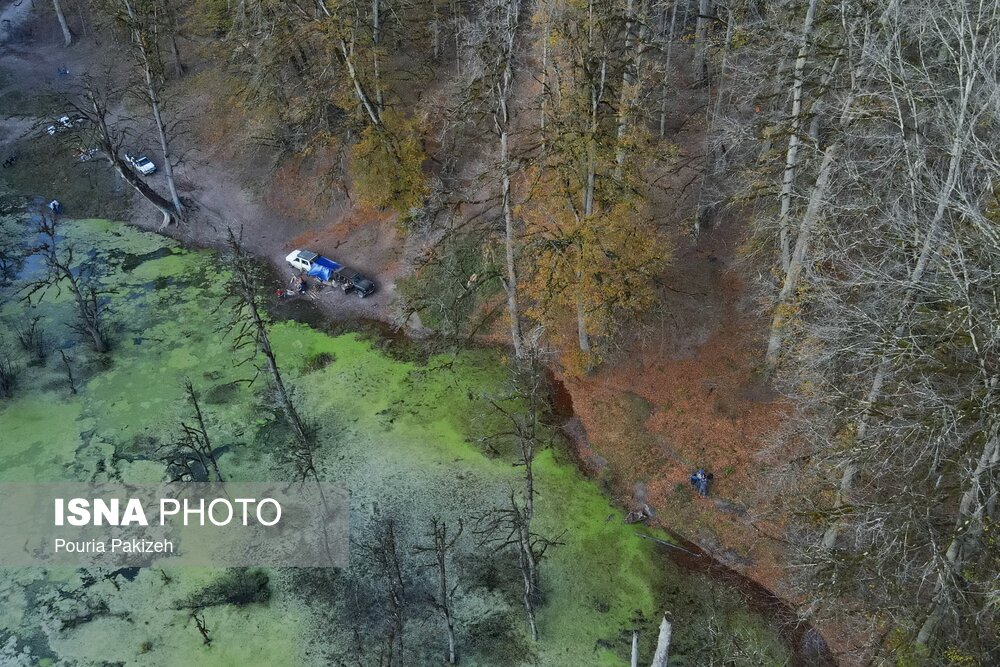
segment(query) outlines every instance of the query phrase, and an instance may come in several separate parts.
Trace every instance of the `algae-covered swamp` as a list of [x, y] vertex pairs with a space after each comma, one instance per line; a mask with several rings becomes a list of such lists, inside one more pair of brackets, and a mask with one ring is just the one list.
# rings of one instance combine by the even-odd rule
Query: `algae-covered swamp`
[[[511, 549], [481, 544], [472, 529], [472, 516], [503, 504], [522, 487], [524, 471], [503, 434], [504, 419], [493, 404], [505, 397], [511, 377], [500, 353], [484, 349], [453, 349], [424, 354], [417, 343], [384, 340], [363, 331], [335, 334], [276, 317], [268, 326], [276, 357], [298, 410], [315, 428], [317, 476], [351, 490], [351, 557], [347, 569], [192, 569], [161, 562], [152, 567], [120, 570], [9, 568], [0, 573], [0, 665], [388, 665], [391, 629], [401, 613], [406, 631], [391, 660], [400, 665], [441, 665], [448, 650], [444, 617], [434, 605], [436, 574], [416, 547], [427, 542], [431, 518], [465, 527], [448, 557], [457, 654], [462, 665], [628, 665], [633, 628], [639, 630], [643, 664], [651, 661], [659, 618], [668, 610], [674, 623], [670, 665], [782, 665], [792, 659], [774, 628], [746, 602], [739, 590], [702, 575], [681, 570], [664, 555], [662, 546], [637, 534], [595, 485], [579, 473], [554, 429], [533, 463], [536, 490], [534, 531], [557, 538], [539, 563], [538, 642], [531, 639], [522, 604], [517, 554]], [[171, 478], [160, 453], [191, 417], [185, 381], [198, 393], [221, 473], [231, 481], [284, 481], [296, 477], [280, 454], [290, 434], [265, 376], [254, 376], [223, 327], [226, 261], [210, 251], [186, 249], [168, 239], [107, 220], [64, 220], [59, 223], [59, 246], [73, 251], [73, 271], [101, 287], [111, 351], [98, 355], [74, 329], [76, 307], [65, 285], [28, 302], [24, 287], [44, 269], [36, 256], [18, 265], [0, 289], [0, 360], [13, 378], [0, 403], [0, 482], [94, 481], [161, 482]], [[390, 520], [395, 525], [403, 589], [397, 608], [368, 544], [379, 524]], [[29, 217], [8, 226], [25, 250], [35, 241], [34, 224]]]

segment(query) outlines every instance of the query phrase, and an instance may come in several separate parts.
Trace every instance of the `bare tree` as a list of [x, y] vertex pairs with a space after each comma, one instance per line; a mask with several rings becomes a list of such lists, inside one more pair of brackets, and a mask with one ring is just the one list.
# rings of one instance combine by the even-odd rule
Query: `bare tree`
[[195, 425], [191, 426], [185, 422], [181, 422], [181, 435], [178, 441], [168, 446], [159, 448], [162, 452], [161, 458], [172, 472], [174, 482], [199, 480], [223, 482], [223, 480], [205, 422], [198, 396], [190, 380], [185, 380], [185, 395], [195, 417]]
[[[301, 477], [316, 476], [315, 463], [312, 456], [315, 448], [314, 439], [294, 406], [279, 369], [268, 331], [268, 319], [260, 301], [263, 288], [260, 262], [244, 248], [241, 240], [230, 227], [227, 234], [229, 268], [231, 275], [227, 287], [227, 299], [231, 305], [231, 317], [228, 327], [233, 336], [233, 348], [238, 351], [242, 350], [249, 351], [250, 355], [244, 362], [252, 362], [259, 373], [266, 370], [273, 386], [278, 404], [293, 432], [295, 442], [291, 450]], [[259, 367], [256, 362], [259, 355], [264, 357], [264, 368]]]
[[408, 618], [407, 584], [404, 574], [403, 560], [397, 537], [397, 527], [394, 519], [390, 517], [386, 518], [376, 517], [373, 524], [371, 540], [360, 545], [361, 550], [374, 567], [377, 578], [381, 581], [385, 596], [385, 605], [387, 624], [386, 648], [389, 667], [406, 664], [404, 635]]
[[[996, 651], [981, 644], [982, 631], [996, 624], [996, 610], [983, 602], [996, 596], [997, 559], [989, 555], [998, 496], [998, 338], [996, 326], [1000, 253], [995, 223], [994, 185], [1000, 178], [997, 144], [1000, 44], [992, 27], [1000, 21], [1000, 4], [946, 0], [861, 7], [851, 3], [809, 6], [795, 47], [776, 37], [738, 56], [735, 63], [759, 92], [763, 128], [794, 127], [783, 156], [764, 150], [745, 153], [753, 179], [774, 177], [774, 185], [757, 191], [761, 219], [784, 222], [760, 225], [756, 232], [776, 280], [776, 305], [766, 359], [779, 387], [796, 401], [799, 415], [789, 423], [790, 437], [803, 446], [803, 460], [780, 474], [797, 478], [795, 502], [809, 502], [811, 521], [792, 530], [819, 606], [832, 614], [848, 599], [893, 621], [894, 641], [885, 643], [885, 628], [871, 627], [868, 650], [883, 661], [915, 653], [934, 663], [957, 654], [985, 664], [995, 661]], [[793, 63], [790, 88], [765, 85], [759, 69], [782, 72], [785, 60]], [[765, 23], [789, 5], [777, 4], [753, 19]], [[790, 98], [794, 113], [772, 118]]]
[[708, 56], [709, 44], [709, 30], [712, 23], [715, 19], [715, 8], [713, 0], [698, 0], [698, 12], [696, 22], [695, 45], [694, 72], [699, 81], [706, 82], [709, 78], [709, 60]]
[[418, 545], [413, 548], [417, 553], [430, 555], [432, 560], [423, 566], [434, 571], [437, 576], [437, 597], [432, 599], [433, 604], [443, 615], [446, 627], [448, 648], [447, 659], [448, 664], [457, 664], [457, 659], [454, 620], [452, 611], [451, 600], [459, 584], [450, 584], [448, 569], [449, 556], [463, 532], [463, 523], [459, 518], [457, 531], [450, 535], [448, 524], [439, 517], [434, 516], [430, 522], [430, 530], [426, 536], [431, 540], [431, 545]]
[[548, 548], [560, 544], [559, 538], [550, 538], [533, 532], [535, 488], [533, 462], [539, 448], [540, 426], [539, 418], [543, 385], [542, 367], [538, 352], [534, 349], [526, 362], [514, 369], [513, 393], [503, 401], [491, 400], [492, 405], [504, 417], [511, 428], [495, 435], [515, 439], [519, 454], [518, 465], [523, 466], [523, 486], [520, 493], [511, 488], [508, 505], [476, 515], [474, 532], [480, 539], [480, 543], [499, 551], [511, 549], [515, 552], [522, 581], [522, 598], [532, 639], [538, 641], [536, 610], [541, 600], [539, 565]]
[[134, 188], [138, 194], [159, 210], [163, 217], [161, 229], [166, 227], [176, 220], [174, 206], [145, 182], [122, 157], [122, 146], [126, 135], [114, 125], [109, 108], [110, 100], [110, 91], [99, 86], [94, 79], [87, 78], [85, 82], [84, 93], [84, 104], [71, 103], [75, 110], [88, 119], [94, 129], [95, 139], [101, 150], [124, 181]]
[[70, 362], [64, 350], [60, 349], [59, 351], [64, 367], [67, 376], [67, 380], [71, 395], [77, 394], [77, 389], [76, 384], [70, 363]]
[[100, 284], [89, 265], [77, 266], [72, 246], [60, 247], [61, 236], [57, 232], [57, 223], [54, 215], [40, 215], [38, 230], [41, 242], [32, 252], [43, 259], [46, 270], [45, 275], [28, 283], [24, 288], [26, 301], [44, 298], [47, 293], [54, 291], [57, 297], [64, 286], [69, 290], [76, 308], [77, 322], [71, 327], [84, 337], [98, 353], [107, 353], [110, 348], [106, 330], [107, 292]]
[[163, 66], [160, 39], [161, 32], [170, 32], [170, 26], [163, 24], [167, 19], [165, 13], [155, 0], [119, 0], [121, 9], [118, 18], [130, 34], [135, 53], [136, 64], [141, 73], [143, 83], [142, 90], [150, 107], [163, 157], [163, 167], [175, 216], [183, 216], [183, 207], [177, 191], [175, 180], [167, 126], [162, 110]]

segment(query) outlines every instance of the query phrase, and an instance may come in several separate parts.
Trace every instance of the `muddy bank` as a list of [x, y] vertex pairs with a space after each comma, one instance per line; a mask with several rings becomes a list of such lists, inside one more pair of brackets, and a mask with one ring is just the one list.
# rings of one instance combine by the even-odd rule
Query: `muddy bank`
[[[793, 655], [794, 665], [804, 667], [836, 667], [837, 661], [822, 635], [811, 624], [800, 618], [788, 604], [766, 587], [726, 565], [706, 550], [687, 539], [675, 529], [662, 524], [654, 518], [652, 524], [668, 533], [676, 545], [655, 539], [664, 555], [686, 572], [702, 574], [733, 587], [743, 595], [750, 608], [769, 620]], [[572, 444], [571, 451], [579, 469], [587, 475], [591, 472], [592, 462], [585, 459], [584, 452], [589, 450], [585, 428], [575, 414], [572, 396], [565, 384], [549, 371], [547, 375], [550, 388], [550, 399], [554, 417]]]

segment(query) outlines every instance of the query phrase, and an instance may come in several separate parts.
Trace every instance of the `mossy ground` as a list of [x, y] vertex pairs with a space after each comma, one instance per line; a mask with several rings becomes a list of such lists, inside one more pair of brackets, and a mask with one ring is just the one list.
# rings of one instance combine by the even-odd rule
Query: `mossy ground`
[[[252, 365], [238, 365], [223, 328], [229, 313], [221, 307], [223, 263], [212, 253], [187, 251], [165, 239], [107, 221], [64, 222], [66, 240], [111, 289], [113, 351], [105, 359], [88, 351], [66, 327], [74, 315], [66, 290], [30, 307], [7, 289], [0, 312], [0, 337], [26, 368], [14, 398], [0, 402], [0, 481], [102, 480], [161, 481], [166, 472], [154, 449], [177, 434], [181, 419], [190, 419], [182, 384], [189, 379], [201, 396], [223, 474], [230, 480], [269, 481], [293, 478], [271, 456], [280, 439], [263, 376], [248, 386]], [[561, 539], [542, 563], [544, 602], [539, 615], [540, 642], [534, 646], [526, 636], [512, 555], [482, 549], [468, 529], [458, 546], [454, 570], [459, 585], [454, 599], [463, 664], [619, 665], [626, 663], [631, 627], [641, 626], [644, 656], [651, 656], [658, 615], [666, 608], [675, 616], [674, 665], [705, 664], [708, 656], [738, 664], [783, 664], [788, 656], [762, 618], [748, 611], [738, 593], [695, 575], [685, 575], [622, 522], [621, 513], [563, 457], [558, 443], [537, 457], [537, 531]], [[500, 429], [501, 421], [486, 399], [503, 394], [506, 372], [497, 355], [485, 350], [456, 351], [416, 361], [397, 358], [355, 333], [331, 336], [291, 321], [272, 326], [272, 341], [298, 407], [319, 430], [319, 475], [352, 490], [352, 534], [360, 541], [372, 516], [394, 517], [408, 555], [434, 515], [456, 524], [505, 501], [523, 473], [510, 458], [484, 450], [480, 438]], [[271, 571], [273, 594], [267, 604], [210, 607], [203, 613], [213, 641], [205, 646], [188, 612], [174, 609], [172, 604], [216, 579], [218, 571], [149, 568], [133, 573], [28, 570], [6, 571], [0, 579], [0, 647], [15, 635], [17, 651], [30, 649], [33, 659], [67, 664], [222, 665], [370, 664], [381, 642], [377, 622], [349, 618], [346, 599], [369, 568], [354, 549], [350, 571], [329, 576], [295, 570]], [[79, 391], [72, 396], [58, 353], [34, 367], [14, 343], [14, 328], [37, 315], [54, 345], [66, 351]], [[441, 664], [443, 630], [436, 615], [417, 611], [407, 628], [408, 664]], [[428, 573], [413, 566], [410, 576], [415, 591], [427, 586]]]

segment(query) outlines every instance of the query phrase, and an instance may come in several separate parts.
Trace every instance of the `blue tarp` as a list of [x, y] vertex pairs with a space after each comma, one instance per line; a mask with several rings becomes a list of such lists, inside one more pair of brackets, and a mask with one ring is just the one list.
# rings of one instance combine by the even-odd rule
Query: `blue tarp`
[[307, 275], [315, 277], [325, 282], [330, 281], [333, 273], [343, 267], [340, 264], [320, 255], [313, 261], [310, 269], [307, 273]]

